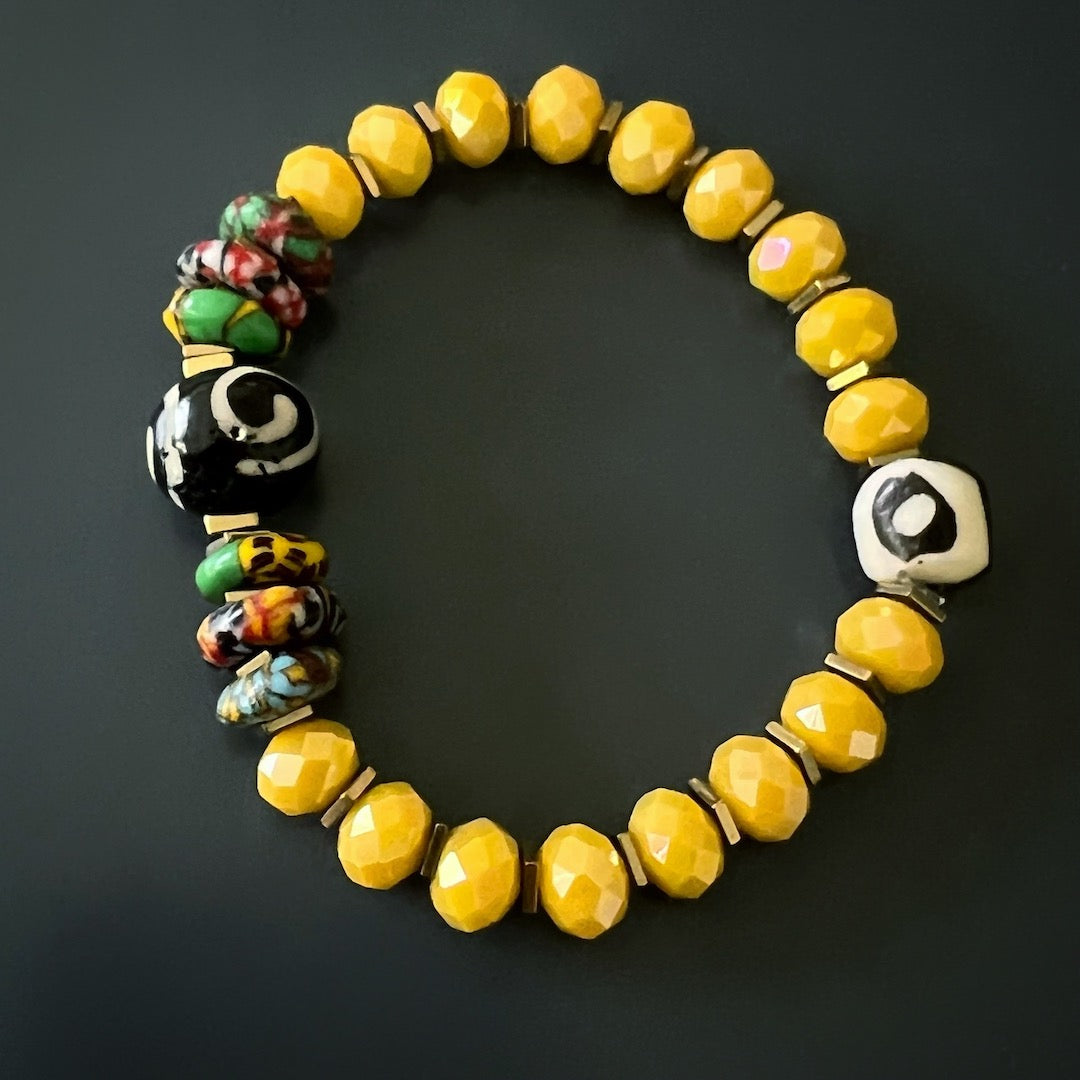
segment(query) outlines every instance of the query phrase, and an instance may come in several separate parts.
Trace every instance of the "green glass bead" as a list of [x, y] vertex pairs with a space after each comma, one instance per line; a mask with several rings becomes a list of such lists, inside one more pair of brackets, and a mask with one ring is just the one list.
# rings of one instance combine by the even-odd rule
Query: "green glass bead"
[[275, 320], [253, 300], [247, 300], [245, 310], [226, 328], [225, 343], [240, 352], [246, 353], [263, 354], [276, 352], [282, 347], [282, 333]]
[[280, 351], [285, 341], [284, 333], [276, 320], [255, 301], [224, 287], [191, 288], [179, 294], [166, 313], [167, 326], [169, 311], [174, 311], [179, 337], [183, 342], [223, 345], [242, 353], [267, 354]]
[[195, 579], [199, 591], [204, 598], [215, 603], [222, 603], [226, 592], [239, 588], [243, 584], [245, 577], [239, 554], [240, 548], [240, 540], [234, 540], [208, 555], [196, 568]]
[[237, 311], [245, 298], [227, 288], [198, 288], [187, 291], [177, 306], [177, 313], [181, 320], [185, 334], [192, 342], [224, 344], [225, 327], [227, 322]]

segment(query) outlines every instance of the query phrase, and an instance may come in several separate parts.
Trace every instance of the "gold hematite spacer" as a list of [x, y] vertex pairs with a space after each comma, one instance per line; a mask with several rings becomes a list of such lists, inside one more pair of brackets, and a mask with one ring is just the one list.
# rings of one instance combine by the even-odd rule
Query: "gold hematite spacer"
[[193, 377], [206, 371], [230, 367], [234, 362], [234, 355], [233, 350], [219, 345], [203, 344], [184, 344], [182, 348], [182, 374], [185, 379]]
[[629, 832], [618, 833], [617, 839], [632, 879], [639, 888], [649, 883], [641, 860]]
[[597, 134], [589, 151], [589, 161], [596, 166], [605, 163], [615, 131], [622, 116], [624, 107], [621, 101], [613, 101], [607, 104], [599, 125]]
[[812, 786], [820, 782], [821, 774], [817, 763], [807, 743], [801, 738], [789, 730], [777, 721], [771, 721], [765, 725], [766, 734], [770, 736], [773, 740], [797, 759], [807, 779]]
[[250, 528], [252, 529], [229, 530], [218, 536], [207, 545], [205, 553], [207, 557], [234, 540], [249, 536], [259, 535], [265, 531], [261, 528]]
[[260, 589], [249, 589], [245, 590], [227, 591], [224, 595], [224, 602], [231, 603], [241, 601], [261, 591]]
[[843, 370], [830, 378], [826, 382], [827, 389], [834, 392], [841, 390], [871, 375], [871, 365], [866, 361], [862, 361]]
[[942, 623], [946, 620], [945, 607], [945, 598], [924, 584], [907, 577], [903, 577], [893, 582], [877, 582], [876, 590], [878, 594], [898, 598], [906, 601], [922, 613], [938, 623]]
[[448, 825], [440, 822], [434, 825], [427, 849], [421, 866], [420, 873], [424, 878], [431, 879], [434, 875], [444, 846], [450, 830]]
[[511, 126], [510, 145], [516, 149], [526, 149], [528, 145], [528, 109], [527, 102], [511, 99], [509, 103], [510, 122]]
[[710, 809], [715, 813], [726, 839], [731, 846], [740, 842], [741, 836], [730, 810], [713, 790], [710, 785], [698, 778], [694, 777], [689, 780], [689, 787], [693, 794]]
[[346, 155], [362, 185], [366, 195], [375, 199], [380, 198], [381, 192], [375, 175], [361, 155], [350, 152]]
[[376, 772], [373, 767], [366, 766], [352, 782], [321, 816], [320, 820], [323, 827], [328, 829], [337, 825], [345, 816], [348, 811], [370, 786], [376, 776]]
[[739, 237], [740, 246], [745, 250], [749, 250], [761, 235], [784, 211], [784, 204], [777, 200], [772, 200], [744, 226]]
[[263, 731], [268, 735], [273, 735], [286, 728], [309, 718], [315, 714], [312, 705], [305, 705], [281, 717], [277, 718], [262, 725]]
[[270, 651], [263, 651], [258, 654], [236, 669], [235, 674], [238, 677], [245, 677], [265, 666], [271, 661], [272, 657]]
[[431, 144], [434, 158], [437, 163], [444, 162], [448, 156], [445, 131], [435, 113], [427, 103], [421, 101], [414, 104], [413, 109], [426, 132]]
[[915, 447], [886, 454], [870, 456], [867, 460], [868, 465], [872, 468], [876, 468], [890, 463], [894, 461], [920, 457], [921, 453], [920, 447]]
[[855, 683], [876, 699], [879, 704], [883, 703], [885, 699], [884, 689], [877, 678], [871, 670], [837, 653], [829, 653], [824, 660], [825, 666]]
[[793, 315], [799, 314], [827, 293], [837, 290], [851, 283], [850, 275], [845, 274], [838, 274], [827, 278], [815, 280], [787, 304], [787, 311]]
[[708, 157], [710, 152], [708, 146], [698, 146], [693, 153], [683, 161], [666, 189], [666, 195], [669, 200], [676, 202], [682, 199], [693, 177], [699, 168]]
[[539, 909], [539, 860], [534, 856], [522, 858], [521, 901], [521, 911], [526, 914], [536, 914]]
[[215, 535], [241, 529], [254, 528], [259, 526], [259, 513], [248, 513], [246, 514], [222, 515], [204, 515], [203, 522], [205, 532], [209, 535]]

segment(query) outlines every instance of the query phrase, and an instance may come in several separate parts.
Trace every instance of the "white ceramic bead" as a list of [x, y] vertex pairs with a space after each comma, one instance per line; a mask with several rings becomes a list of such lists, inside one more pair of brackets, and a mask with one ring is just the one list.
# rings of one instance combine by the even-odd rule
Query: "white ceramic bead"
[[859, 559], [865, 574], [876, 582], [894, 581], [904, 576], [931, 584], [955, 583], [969, 579], [985, 569], [989, 562], [989, 541], [985, 509], [979, 484], [970, 474], [954, 466], [934, 460], [911, 458], [894, 461], [874, 471], [861, 486], [853, 505], [853, 524]]

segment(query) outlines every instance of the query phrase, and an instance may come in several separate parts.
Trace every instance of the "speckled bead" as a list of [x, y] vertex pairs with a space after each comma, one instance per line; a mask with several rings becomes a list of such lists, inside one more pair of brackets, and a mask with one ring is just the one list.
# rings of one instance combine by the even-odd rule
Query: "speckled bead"
[[217, 704], [217, 717], [225, 726], [237, 727], [269, 722], [317, 700], [330, 693], [336, 687], [341, 667], [341, 655], [331, 648], [313, 646], [306, 649], [275, 655], [267, 664], [234, 680], [220, 695]]
[[197, 641], [204, 660], [217, 667], [235, 667], [265, 648], [290, 647], [331, 638], [341, 630], [345, 621], [344, 612], [333, 593], [320, 586], [271, 586], [237, 601], [223, 605], [206, 617], [197, 632]]

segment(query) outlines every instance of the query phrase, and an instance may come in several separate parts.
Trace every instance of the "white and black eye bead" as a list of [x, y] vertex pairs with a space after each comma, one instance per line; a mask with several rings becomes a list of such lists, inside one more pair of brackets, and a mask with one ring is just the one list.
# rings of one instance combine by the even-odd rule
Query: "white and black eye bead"
[[976, 479], [960, 468], [938, 461], [917, 458], [897, 460], [874, 471], [861, 486], [853, 505], [853, 523], [858, 555], [865, 574], [876, 582], [894, 581], [903, 577], [933, 584], [957, 583], [971, 578], [986, 568], [990, 557], [987, 521], [982, 493]]
[[269, 509], [284, 502], [309, 473], [319, 449], [318, 423], [306, 398], [296, 386], [272, 372], [247, 365], [207, 371], [171, 387], [153, 415], [147, 433], [148, 466], [155, 482], [178, 506], [196, 513], [239, 513]]

